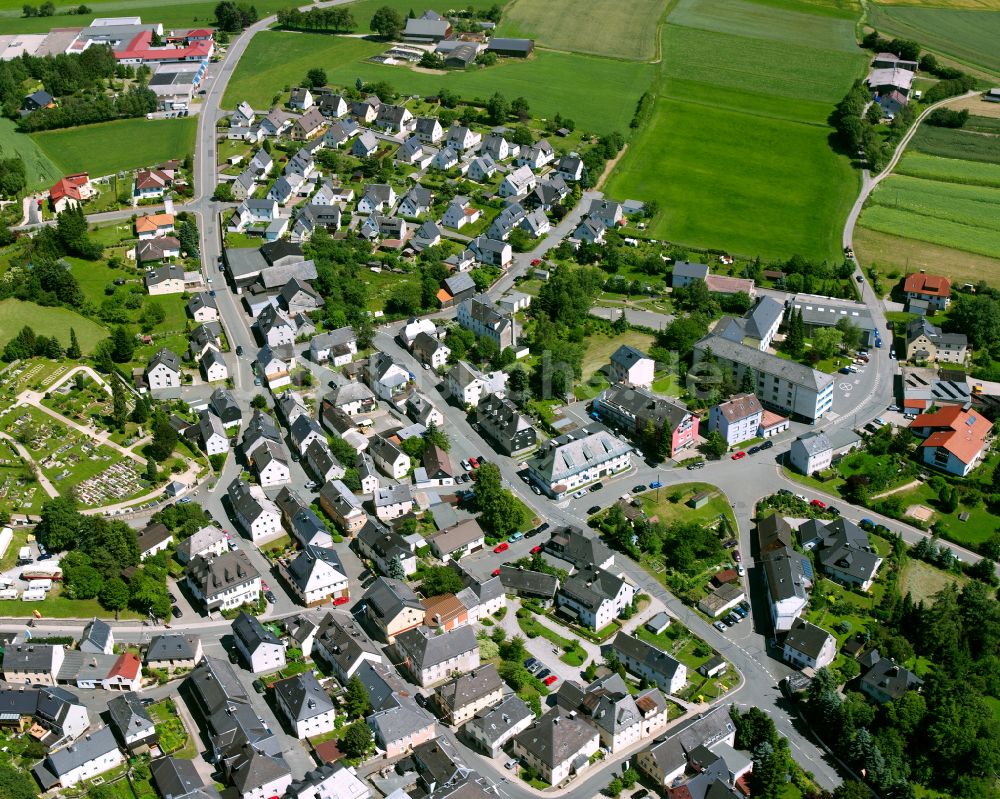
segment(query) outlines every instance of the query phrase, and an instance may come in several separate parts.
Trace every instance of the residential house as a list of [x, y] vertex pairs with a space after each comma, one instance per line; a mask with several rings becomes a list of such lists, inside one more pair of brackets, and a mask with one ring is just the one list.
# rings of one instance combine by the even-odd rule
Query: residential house
[[433, 739], [437, 732], [435, 720], [427, 711], [417, 705], [408, 686], [393, 672], [384, 666], [366, 662], [361, 664], [357, 674], [367, 692], [374, 711], [367, 720], [373, 732], [377, 745], [384, 751], [387, 758], [396, 758], [410, 751], [417, 746]]
[[882, 704], [899, 699], [910, 690], [918, 690], [924, 682], [907, 669], [897, 664], [891, 659], [882, 657], [877, 649], [873, 649], [863, 654], [860, 660], [862, 671], [860, 686], [861, 691], [877, 702]]
[[499, 676], [495, 665], [488, 664], [457, 676], [452, 680], [438, 687], [435, 692], [438, 706], [441, 711], [443, 720], [453, 726], [462, 725], [478, 714], [498, 704], [503, 700], [504, 684]]
[[338, 526], [346, 535], [353, 535], [361, 531], [367, 520], [367, 515], [364, 511], [359, 500], [340, 480], [336, 479], [325, 483], [320, 491], [319, 502], [324, 511]]
[[436, 246], [440, 244], [442, 236], [442, 231], [435, 222], [431, 220], [427, 220], [414, 231], [412, 243], [413, 247], [419, 251], [427, 248]]
[[354, 141], [351, 148], [351, 154], [362, 159], [371, 157], [377, 152], [379, 145], [379, 141], [375, 135], [369, 130], [363, 130], [360, 134]]
[[253, 327], [262, 342], [272, 348], [281, 345], [290, 345], [294, 343], [296, 335], [296, 329], [294, 324], [284, 311], [272, 305], [267, 305], [259, 314], [253, 323]]
[[357, 776], [353, 767], [347, 767], [340, 763], [332, 764], [326, 763], [314, 770], [308, 771], [303, 778], [292, 783], [285, 796], [289, 799], [370, 799], [371, 791], [363, 781]]
[[343, 95], [339, 94], [322, 94], [319, 100], [318, 107], [325, 116], [339, 118], [344, 116], [349, 112], [349, 107]]
[[412, 165], [422, 169], [431, 163], [433, 157], [425, 147], [418, 135], [413, 135], [404, 141], [396, 153], [395, 158], [397, 163]]
[[242, 421], [242, 410], [230, 391], [223, 388], [217, 388], [212, 392], [209, 402], [209, 406], [222, 421], [225, 427], [239, 426]]
[[425, 615], [425, 608], [410, 587], [399, 580], [383, 577], [375, 580], [363, 596], [359, 604], [360, 609], [390, 645], [394, 643], [398, 636], [418, 628], [423, 622]]
[[815, 670], [828, 666], [833, 662], [837, 653], [836, 639], [827, 631], [807, 621], [796, 619], [783, 642], [783, 660], [793, 666], [800, 669], [809, 668]]
[[255, 544], [263, 543], [281, 535], [281, 514], [274, 502], [267, 498], [260, 486], [253, 486], [236, 477], [228, 486], [227, 494], [236, 519]]
[[265, 380], [269, 388], [274, 389], [290, 385], [291, 377], [292, 362], [284, 357], [279, 356], [278, 352], [291, 352], [291, 345], [280, 345], [276, 350], [265, 344], [259, 351], [255, 360], [257, 374]]
[[418, 217], [423, 215], [429, 213], [433, 199], [431, 191], [421, 186], [417, 185], [412, 188], [404, 195], [399, 204], [397, 211], [400, 215], [408, 217]]
[[269, 440], [265, 440], [262, 445], [255, 450], [252, 456], [248, 456], [249, 464], [260, 486], [264, 488], [272, 487], [290, 482], [291, 475], [286, 452], [281, 443]]
[[525, 165], [518, 167], [507, 174], [501, 182], [497, 192], [500, 197], [517, 197], [526, 195], [533, 191], [537, 184], [537, 179], [530, 166]]
[[550, 605], [553, 601], [559, 586], [559, 580], [557, 576], [525, 569], [501, 565], [498, 578], [506, 592], [518, 596], [539, 600], [546, 606]]
[[414, 355], [421, 363], [428, 364], [432, 369], [437, 370], [447, 365], [447, 361], [451, 351], [449, 347], [434, 336], [425, 332], [420, 332], [414, 340], [411, 349]]
[[[95, 618], [85, 626], [78, 646], [79, 651], [85, 653], [95, 653], [112, 654], [114, 650], [114, 637], [111, 627], [104, 621]], [[153, 527], [159, 527], [163, 525], [149, 525], [146, 529]]]
[[680, 260], [674, 262], [672, 271], [671, 284], [672, 288], [685, 288], [696, 282], [704, 282], [709, 274], [709, 267], [705, 264]]
[[518, 145], [514, 144], [507, 140], [501, 131], [497, 130], [490, 133], [483, 139], [480, 151], [481, 155], [486, 155], [496, 162], [505, 160], [512, 156], [513, 152], [518, 149]]
[[968, 339], [964, 333], [943, 333], [940, 328], [930, 323], [924, 316], [910, 322], [906, 329], [906, 357], [910, 362], [951, 363], [961, 366], [965, 364], [967, 356]]
[[219, 320], [219, 314], [216, 299], [206, 292], [200, 292], [195, 294], [188, 300], [187, 309], [195, 322], [203, 323]]
[[[137, 543], [141, 561], [162, 551], [166, 551], [173, 542], [173, 536], [164, 525], [151, 523], [137, 533]], [[81, 641], [81, 651], [92, 651], [83, 649], [84, 641]], [[88, 631], [85, 627], [85, 640]], [[110, 654], [110, 650], [106, 653]]]
[[514, 163], [518, 167], [526, 166], [533, 170], [538, 170], [555, 160], [555, 153], [549, 142], [544, 139], [531, 146], [526, 148], [522, 147], [520, 152]]
[[479, 210], [471, 206], [469, 198], [464, 196], [455, 196], [445, 211], [442, 217], [441, 224], [447, 227], [457, 230], [461, 229], [465, 224], [474, 224], [479, 218], [481, 214]]
[[306, 671], [289, 678], [277, 681], [273, 687], [275, 703], [292, 727], [296, 738], [303, 739], [318, 736], [330, 732], [334, 729], [336, 720], [336, 707], [330, 697], [318, 682], [314, 672]]
[[[762, 352], [767, 352], [779, 327], [785, 310], [784, 305], [773, 298], [764, 296], [744, 317], [724, 317], [716, 326], [715, 333], [728, 340], [754, 348]], [[825, 298], [814, 298], [799, 294], [790, 302], [802, 314], [805, 327], [809, 330], [832, 326], [844, 315], [855, 313], [854, 306], [865, 307], [855, 303]], [[852, 320], [863, 333], [874, 331], [874, 325], [869, 318], [851, 316]], [[816, 299], [823, 300], [819, 304]]]
[[336, 676], [341, 683], [346, 685], [364, 663], [382, 665], [383, 661], [382, 650], [368, 635], [351, 614], [336, 611], [326, 613], [316, 630], [313, 647], [318, 656], [331, 665]]
[[601, 220], [595, 218], [585, 217], [581, 222], [573, 233], [573, 237], [582, 242], [590, 244], [603, 244], [605, 240], [606, 227]]
[[444, 171], [449, 170], [458, 165], [459, 159], [459, 154], [457, 150], [451, 146], [446, 146], [441, 149], [435, 154], [431, 160], [431, 166], [436, 169]]
[[189, 563], [186, 572], [186, 581], [192, 593], [207, 612], [234, 609], [246, 604], [255, 604], [259, 599], [261, 591], [261, 581], [260, 574], [242, 551], [226, 551], [219, 555], [209, 556], [195, 555]]
[[49, 200], [54, 212], [58, 214], [71, 207], [79, 207], [82, 202], [92, 197], [96, 192], [90, 181], [88, 173], [79, 173], [63, 177], [49, 189]]
[[718, 431], [729, 446], [736, 445], [744, 441], [757, 437], [764, 411], [754, 394], [736, 394], [727, 401], [711, 407], [709, 422], [709, 431]]
[[185, 273], [181, 266], [174, 264], [169, 264], [153, 269], [149, 269], [144, 276], [144, 282], [147, 292], [152, 296], [158, 296], [181, 293], [185, 292]]
[[[691, 763], [694, 756], [706, 761], [718, 751], [729, 756], [734, 751], [736, 729], [730, 717], [728, 707], [720, 705], [676, 726], [665, 736], [657, 739], [636, 756], [636, 766], [662, 790], [677, 787], [677, 795], [704, 796], [708, 799], [736, 799], [727, 786], [736, 783], [736, 774], [731, 779], [725, 770], [705, 773], [712, 780], [708, 785], [700, 774], [705, 771], [704, 767]], [[698, 776], [700, 792], [692, 794], [685, 783], [685, 773], [689, 770]], [[721, 778], [722, 788], [715, 787], [717, 776]], [[742, 766], [736, 770], [742, 777]]]
[[[526, 207], [537, 208], [547, 212], [551, 210], [557, 205], [561, 204], [570, 193], [569, 187], [561, 176], [550, 172], [542, 177], [535, 189], [523, 202]], [[599, 239], [603, 240], [603, 231], [607, 228], [600, 220], [588, 217], [584, 218], [588, 224], [592, 224], [595, 231], [600, 231]], [[574, 234], [578, 238], [579, 234]]]
[[181, 384], [180, 360], [176, 354], [163, 347], [148, 361], [145, 373], [145, 380], [150, 390], [173, 388], [179, 388]]
[[585, 568], [566, 578], [562, 583], [556, 597], [557, 607], [565, 614], [570, 616], [584, 626], [596, 630], [601, 630], [619, 616], [625, 608], [631, 605], [635, 592], [635, 586], [622, 575], [617, 575], [602, 568]]
[[165, 236], [175, 232], [174, 219], [173, 214], [166, 213], [142, 215], [136, 218], [134, 226], [137, 238], [142, 241]]
[[816, 559], [817, 565], [828, 577], [849, 587], [856, 587], [864, 591], [868, 591], [876, 578], [883, 559], [869, 541], [868, 534], [854, 523], [844, 518], [838, 518], [826, 524], [818, 547]]
[[763, 571], [768, 594], [772, 623], [776, 632], [784, 632], [790, 630], [795, 621], [805, 609], [809, 596], [808, 592], [813, 583], [812, 567], [806, 557], [787, 546], [781, 546], [763, 555]]
[[545, 552], [569, 564], [570, 570], [595, 568], [609, 570], [614, 566], [615, 558], [613, 551], [604, 544], [599, 537], [590, 535], [575, 527], [561, 527], [553, 530], [548, 540], [543, 545]]
[[421, 142], [428, 144], [435, 144], [443, 138], [444, 132], [439, 120], [435, 117], [418, 117], [416, 121], [414, 132]]
[[251, 671], [256, 674], [275, 671], [284, 668], [286, 661], [285, 647], [271, 630], [263, 626], [259, 620], [245, 611], [241, 611], [232, 624], [233, 636], [236, 647], [247, 663]]
[[582, 159], [575, 152], [561, 157], [556, 164], [555, 169], [560, 176], [566, 181], [577, 182], [582, 179], [585, 169]]
[[416, 122], [411, 112], [404, 106], [382, 104], [378, 110], [375, 123], [384, 132], [396, 135], [404, 135], [413, 131], [416, 127]]
[[510, 457], [525, 453], [537, 445], [537, 432], [528, 418], [521, 414], [511, 400], [499, 394], [488, 394], [480, 399], [475, 412], [480, 433], [499, 451]]
[[462, 626], [445, 633], [437, 634], [428, 627], [419, 626], [398, 634], [395, 638], [395, 646], [405, 666], [419, 685], [428, 687], [456, 673], [465, 673], [480, 666], [479, 646], [473, 629], [469, 626]]
[[528, 461], [528, 472], [530, 479], [552, 498], [561, 499], [583, 486], [624, 471], [630, 467], [632, 447], [600, 426], [589, 426], [552, 439], [541, 447]]
[[290, 135], [293, 140], [303, 141], [307, 141], [316, 137], [327, 127], [328, 123], [326, 118], [318, 108], [313, 107], [294, 121], [291, 128]]
[[513, 737], [513, 752], [535, 770], [543, 780], [554, 786], [558, 786], [574, 775], [586, 770], [590, 763], [590, 759], [600, 748], [598, 731], [589, 724], [573, 714], [568, 714], [558, 708], [552, 708], [526, 729]]
[[921, 270], [920, 272], [908, 274], [904, 281], [903, 289], [907, 302], [911, 303], [916, 300], [922, 301], [935, 310], [945, 310], [949, 306], [951, 297], [951, 280], [946, 277], [928, 274]]
[[178, 561], [182, 564], [187, 564], [194, 556], [201, 555], [208, 557], [220, 554], [227, 549], [227, 535], [219, 528], [212, 526], [206, 526], [197, 531], [192, 535], [177, 544], [176, 554]]
[[140, 169], [135, 172], [133, 187], [133, 198], [140, 200], [163, 197], [167, 188], [173, 185], [174, 175], [173, 170], [149, 169]]
[[69, 788], [111, 770], [122, 764], [124, 759], [112, 730], [107, 727], [100, 727], [66, 747], [50, 752], [45, 759], [32, 769], [44, 792], [58, 786]]
[[484, 708], [477, 712], [473, 718], [467, 722], [463, 730], [467, 738], [473, 742], [489, 756], [495, 758], [504, 750], [508, 742], [531, 725], [534, 720], [534, 716], [530, 708], [515, 694], [510, 694], [497, 705]]
[[370, 440], [368, 451], [375, 464], [383, 473], [392, 478], [399, 480], [407, 474], [410, 466], [410, 458], [392, 441], [376, 433]]
[[823, 471], [831, 466], [833, 459], [833, 446], [825, 433], [820, 431], [810, 431], [800, 436], [793, 441], [788, 456], [790, 465], [802, 474], [811, 475]]
[[462, 302], [459, 306], [456, 318], [460, 326], [480, 336], [492, 339], [501, 351], [517, 345], [520, 331], [513, 315], [501, 313], [486, 294], [479, 294]]
[[611, 383], [621, 383], [631, 387], [650, 388], [654, 379], [655, 361], [648, 355], [628, 345], [622, 345], [612, 354], [609, 369], [609, 378]]
[[565, 682], [556, 696], [556, 704], [565, 710], [578, 713], [580, 717], [594, 726], [600, 735], [601, 744], [613, 754], [621, 751], [647, 738], [653, 738], [666, 726], [668, 702], [659, 688], [650, 688], [633, 695], [620, 675], [613, 673], [593, 682], [584, 689], [573, 681]]
[[150, 747], [159, 742], [159, 736], [143, 702], [135, 692], [127, 692], [121, 695], [113, 697], [108, 703], [108, 712], [110, 719], [110, 725], [123, 747], [132, 755], [140, 755], [149, 751]]
[[653, 682], [666, 694], [677, 694], [687, 682], [687, 669], [685, 665], [652, 644], [624, 632], [618, 632], [611, 644], [611, 649], [617, 657], [619, 661], [629, 672]]
[[307, 446], [305, 453], [306, 463], [312, 474], [316, 476], [321, 484], [334, 480], [340, 480], [346, 475], [346, 469], [336, 458], [331, 451], [324, 435], [322, 439], [314, 441]]
[[413, 377], [405, 368], [394, 362], [391, 356], [380, 351], [376, 351], [369, 357], [364, 372], [365, 379], [375, 395], [384, 400], [392, 402], [395, 396], [405, 391]]
[[386, 486], [381, 486], [374, 492], [373, 503], [377, 518], [384, 522], [388, 522], [401, 517], [413, 511], [414, 503], [409, 483], [401, 483], [396, 485]]
[[316, 310], [322, 306], [323, 300], [315, 290], [306, 282], [294, 277], [284, 285], [279, 293], [279, 301], [289, 315], [294, 316]]
[[[351, 362], [358, 351], [357, 346], [357, 338], [352, 327], [348, 326], [319, 334], [310, 340], [309, 351], [311, 360], [317, 363], [332, 361], [333, 365], [339, 367]], [[366, 391], [366, 387], [362, 386]]]
[[697, 444], [700, 418], [677, 401], [655, 394], [649, 390], [617, 385], [603, 391], [592, 401], [592, 410], [603, 420], [637, 438], [641, 437], [651, 424], [658, 437], [670, 436], [669, 453], [669, 457], [676, 459]]
[[588, 216], [595, 218], [600, 219], [607, 228], [614, 228], [623, 223], [624, 219], [623, 207], [620, 203], [602, 199], [593, 199], [588, 210]]
[[476, 407], [482, 398], [490, 394], [504, 394], [508, 375], [502, 372], [482, 373], [464, 361], [457, 361], [446, 374], [446, 382], [450, 395], [463, 404], [472, 407]]
[[313, 96], [308, 88], [296, 87], [291, 90], [289, 106], [300, 111], [307, 111], [313, 107], [315, 101]]
[[507, 269], [513, 260], [513, 250], [509, 243], [484, 236], [478, 236], [470, 242], [469, 248], [478, 262]]
[[464, 151], [474, 149], [480, 145], [482, 140], [481, 134], [465, 126], [454, 124], [448, 131], [446, 140], [447, 145], [458, 151]]
[[476, 519], [467, 519], [437, 532], [428, 538], [432, 551], [441, 561], [446, 563], [451, 560], [458, 561], [464, 556], [480, 550], [485, 546], [485, 534]]
[[955, 404], [930, 413], [921, 413], [910, 424], [910, 428], [922, 441], [920, 445], [923, 462], [956, 476], [965, 477], [979, 464], [987, 450], [992, 431], [990, 422], [974, 410], [966, 410]]
[[494, 160], [490, 155], [486, 154], [476, 158], [470, 163], [467, 175], [470, 179], [480, 182], [486, 181], [493, 177], [497, 170], [497, 166]]
[[338, 387], [324, 399], [324, 407], [339, 410], [351, 418], [374, 411], [377, 406], [375, 396], [369, 388], [362, 383], [349, 383]]
[[305, 413], [301, 413], [296, 416], [289, 426], [289, 438], [293, 448], [297, 450], [300, 456], [304, 456], [311, 443], [318, 441], [326, 445], [326, 436], [319, 424]]
[[[139, 242], [136, 248], [136, 259], [139, 264], [146, 264], [167, 261], [180, 257], [180, 242], [176, 237], [165, 236]], [[163, 293], [161, 290], [156, 293]], [[157, 285], [156, 289], [161, 288]]]
[[164, 671], [171, 674], [179, 670], [189, 670], [194, 668], [201, 660], [203, 656], [202, 640], [196, 635], [172, 633], [153, 636], [146, 649], [143, 662], [147, 669], [154, 669]]
[[368, 95], [368, 96], [351, 104], [351, 114], [358, 119], [359, 123], [366, 124], [373, 123], [377, 118], [378, 110], [382, 104], [381, 100], [375, 95]]

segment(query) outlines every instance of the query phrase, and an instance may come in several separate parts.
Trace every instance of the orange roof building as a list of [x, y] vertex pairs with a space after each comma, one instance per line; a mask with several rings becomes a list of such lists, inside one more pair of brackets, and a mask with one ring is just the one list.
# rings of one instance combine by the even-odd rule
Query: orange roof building
[[918, 436], [924, 439], [921, 448], [924, 462], [949, 473], [964, 477], [975, 468], [986, 450], [988, 439], [992, 431], [992, 423], [974, 411], [968, 411], [959, 406], [949, 406], [931, 413], [923, 413], [917, 416], [910, 425], [910, 429]]
[[951, 288], [951, 281], [946, 277], [928, 274], [923, 272], [909, 274], [904, 281], [904, 292], [908, 300], [922, 300], [935, 309], [944, 310], [950, 302]]
[[50, 202], [58, 213], [71, 205], [77, 205], [83, 200], [90, 198], [94, 193], [91, 186], [88, 173], [78, 173], [63, 177], [49, 189]]
[[167, 234], [174, 231], [174, 215], [162, 213], [142, 216], [137, 218], [135, 224], [136, 233], [140, 239], [153, 237]]

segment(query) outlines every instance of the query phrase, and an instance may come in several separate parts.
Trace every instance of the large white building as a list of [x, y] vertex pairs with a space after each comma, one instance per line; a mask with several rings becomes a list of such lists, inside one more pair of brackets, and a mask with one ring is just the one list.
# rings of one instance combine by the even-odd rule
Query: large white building
[[741, 383], [744, 372], [750, 368], [756, 388], [755, 393], [762, 405], [812, 421], [819, 419], [831, 410], [833, 402], [834, 377], [828, 374], [712, 333], [694, 344], [694, 364], [691, 375], [707, 381], [713, 377], [710, 364], [705, 363], [706, 354], [710, 351], [716, 365], [730, 373], [737, 384]]
[[561, 499], [579, 488], [611, 475], [625, 471], [630, 467], [632, 447], [599, 425], [591, 425], [553, 439], [538, 450], [528, 461], [530, 479], [552, 498]]
[[729, 446], [757, 437], [763, 415], [763, 407], [753, 394], [737, 394], [727, 401], [714, 406], [710, 409], [709, 431], [717, 430]]

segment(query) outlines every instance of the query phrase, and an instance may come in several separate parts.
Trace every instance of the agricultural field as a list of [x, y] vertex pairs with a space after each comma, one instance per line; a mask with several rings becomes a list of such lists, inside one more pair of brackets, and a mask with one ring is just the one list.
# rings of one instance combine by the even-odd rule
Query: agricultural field
[[831, 258], [839, 252], [841, 222], [855, 196], [859, 180], [846, 158], [835, 155], [828, 145], [827, 116], [855, 77], [863, 73], [865, 58], [853, 42], [853, 25], [844, 9], [829, 5], [817, 14], [805, 3], [757, 3], [735, 0], [709, 4], [704, 0], [681, 0], [668, 17], [662, 33], [662, 60], [655, 89], [657, 96], [650, 121], [639, 131], [606, 187], [614, 198], [654, 199], [663, 210], [651, 226], [650, 234], [686, 246], [724, 249], [747, 256]]
[[583, 4], [569, 0], [514, 0], [505, 8], [499, 31], [500, 35], [535, 39], [539, 47], [635, 60], [650, 60], [655, 57], [657, 48], [658, 22], [666, 5], [658, 0], [596, 0]]
[[1000, 37], [1000, 5], [994, 0], [990, 0], [988, 5], [984, 2], [972, 9], [953, 6], [949, 3], [939, 3], [951, 7], [902, 6], [874, 3], [870, 5], [869, 24], [885, 35], [892, 35], [917, 41], [926, 49], [992, 75], [1000, 75], [1000, 49], [996, 46]]
[[32, 134], [31, 138], [63, 173], [86, 171], [93, 177], [148, 166], [171, 159], [181, 159], [193, 153], [197, 121], [195, 116], [176, 120], [161, 120], [131, 119]]
[[49, 187], [59, 179], [60, 173], [56, 166], [28, 135], [17, 132], [13, 121], [3, 118], [0, 122], [0, 157], [5, 158], [18, 157], [25, 165], [28, 188], [33, 190]]
[[57, 307], [45, 307], [32, 303], [10, 298], [0, 302], [0, 345], [4, 344], [12, 338], [26, 325], [33, 327], [36, 331], [48, 335], [56, 335], [64, 346], [69, 344], [71, 326], [76, 331], [81, 349], [86, 353], [91, 352], [98, 341], [107, 336], [107, 331], [100, 325], [67, 308]]
[[996, 279], [1000, 262], [1000, 236], [996, 224], [996, 209], [1000, 200], [1000, 137], [993, 130], [996, 120], [985, 117], [970, 117], [969, 131], [922, 126], [912, 141], [913, 150], [905, 154], [895, 174], [886, 179], [873, 193], [859, 220], [856, 249], [864, 264], [908, 270], [927, 267], [962, 283]]
[[[440, 75], [362, 61], [385, 47], [346, 37], [268, 31], [255, 37], [235, 72], [222, 105], [231, 108], [244, 98], [254, 106], [266, 107], [277, 93], [299, 81], [311, 66], [323, 66], [332, 85], [354, 85], [358, 77], [367, 82], [387, 81], [397, 92], [427, 96], [444, 87], [455, 91], [464, 100], [485, 100], [497, 90], [509, 98], [524, 96], [529, 102], [533, 117], [550, 117], [560, 113], [575, 120], [577, 128], [599, 133], [628, 130], [637, 102], [656, 72], [652, 65], [543, 50], [528, 60], [510, 59], [494, 67]], [[295, 68], [288, 68], [286, 55], [293, 46], [296, 53], [308, 51], [309, 55], [295, 59]]]

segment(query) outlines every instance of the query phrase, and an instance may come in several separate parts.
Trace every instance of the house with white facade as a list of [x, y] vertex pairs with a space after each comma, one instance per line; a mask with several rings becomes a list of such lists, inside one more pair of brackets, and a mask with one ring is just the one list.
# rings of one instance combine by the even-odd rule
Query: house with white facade
[[[330, 697], [318, 682], [314, 672], [306, 671], [289, 678], [277, 681], [273, 687], [275, 702], [290, 724], [297, 738], [302, 739], [314, 737], [330, 732], [335, 728], [336, 716], [336, 707]], [[340, 799], [341, 794], [332, 794], [327, 799]]]
[[713, 406], [710, 411], [709, 424], [709, 431], [717, 430], [721, 435], [729, 447], [757, 437], [764, 410], [754, 394], [737, 394], [725, 402]]
[[236, 647], [253, 673], [258, 674], [276, 671], [286, 666], [285, 646], [269, 628], [264, 627], [258, 619], [242, 610], [232, 624], [233, 636]]
[[276, 504], [266, 496], [260, 486], [251, 485], [236, 477], [227, 488], [228, 497], [236, 519], [255, 544], [264, 543], [282, 535], [281, 514]]
[[225, 551], [221, 555], [193, 557], [186, 570], [186, 581], [192, 593], [206, 612], [234, 609], [246, 604], [254, 605], [258, 602], [261, 592], [261, 576], [243, 551]]

